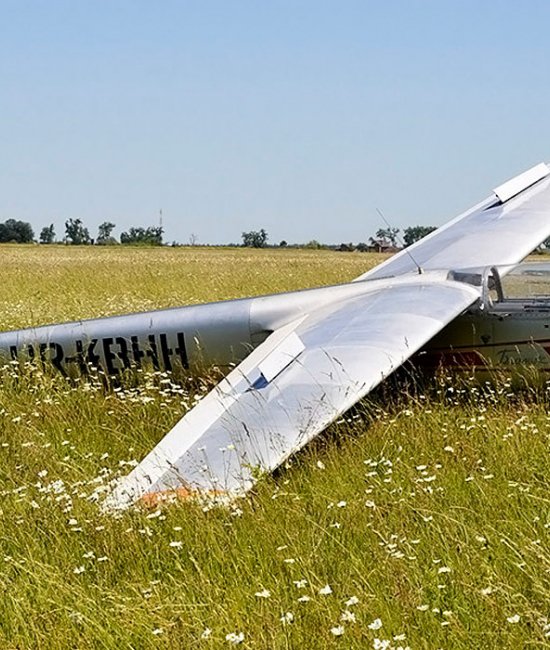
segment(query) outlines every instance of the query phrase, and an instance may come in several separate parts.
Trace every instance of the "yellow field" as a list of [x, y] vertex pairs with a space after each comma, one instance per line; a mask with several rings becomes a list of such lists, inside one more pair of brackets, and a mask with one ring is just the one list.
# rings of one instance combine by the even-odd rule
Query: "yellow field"
[[[209, 386], [209, 382], [177, 381], [163, 373], [148, 374], [139, 386], [107, 388], [99, 381], [72, 382], [32, 365], [0, 369], [0, 588], [0, 649], [126, 648], [201, 649], [239, 647], [252, 649], [353, 648], [517, 648], [550, 646], [549, 458], [550, 420], [546, 388], [515, 395], [507, 382], [482, 390], [474, 382], [438, 377], [428, 394], [403, 395], [390, 388], [360, 406], [273, 476], [260, 481], [255, 492], [229, 508], [200, 504], [177, 504], [161, 510], [136, 510], [115, 518], [101, 513], [98, 504], [113, 480], [129, 471]], [[377, 255], [282, 250], [82, 248], [2, 246], [0, 250], [2, 329], [348, 281], [380, 261]]]
[[0, 329], [10, 329], [58, 321], [92, 317], [271, 293], [350, 281], [384, 259], [385, 255], [285, 249], [264, 250], [192, 247], [186, 248], [87, 247], [0, 245], [2, 280], [0, 287]]

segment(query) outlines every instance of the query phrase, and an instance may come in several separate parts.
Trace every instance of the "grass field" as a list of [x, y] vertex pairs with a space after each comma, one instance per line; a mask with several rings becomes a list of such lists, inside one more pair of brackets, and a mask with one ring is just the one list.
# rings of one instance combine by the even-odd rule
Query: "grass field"
[[[118, 518], [101, 514], [95, 498], [113, 479], [127, 472], [209, 387], [208, 380], [179, 383], [164, 374], [152, 374], [137, 388], [106, 390], [100, 382], [86, 381], [77, 386], [35, 367], [0, 369], [0, 541], [0, 648], [23, 648], [247, 648], [517, 648], [550, 646], [550, 484], [548, 399], [544, 388], [516, 395], [505, 381], [483, 390], [470, 381], [439, 377], [427, 394], [389, 397], [382, 394], [360, 406], [231, 509], [190, 503], [130, 512]], [[0, 250], [0, 329], [285, 290], [349, 280], [381, 260], [378, 256], [299, 251], [251, 251], [224, 249], [141, 249], [2, 246]]]

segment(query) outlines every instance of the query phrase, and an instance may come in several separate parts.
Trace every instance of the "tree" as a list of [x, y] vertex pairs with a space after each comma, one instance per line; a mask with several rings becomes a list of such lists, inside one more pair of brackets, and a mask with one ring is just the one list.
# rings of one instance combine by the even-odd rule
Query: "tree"
[[8, 219], [5, 223], [0, 223], [0, 242], [31, 243], [34, 238], [34, 233], [30, 224], [22, 221], [12, 219]]
[[424, 226], [416, 225], [418, 226], [407, 227], [403, 232], [403, 237], [405, 245], [409, 246], [416, 242], [435, 230], [436, 228], [432, 226]]
[[311, 240], [305, 244], [304, 248], [308, 249], [317, 250], [324, 248], [324, 247], [321, 243], [316, 240]]
[[279, 247], [287, 247], [288, 245], [287, 241], [283, 239], [279, 244]]
[[54, 224], [50, 224], [49, 226], [45, 226], [41, 231], [39, 239], [41, 244], [50, 244], [54, 243], [56, 234], [55, 235]]
[[70, 219], [65, 222], [65, 233], [66, 239], [70, 244], [77, 245], [90, 244], [91, 241], [88, 229], [85, 227], [80, 219]]
[[116, 244], [115, 238], [111, 236], [112, 230], [116, 227], [114, 223], [106, 221], [99, 225], [98, 231], [97, 244], [100, 245], [105, 245]]
[[189, 245], [192, 246], [196, 246], [198, 242], [198, 237], [195, 233], [191, 233], [191, 234], [189, 237]]
[[146, 228], [140, 227], [132, 227], [126, 232], [121, 233], [120, 240], [121, 244], [132, 245], [162, 245], [162, 239], [163, 231], [162, 227], [151, 226]]
[[355, 250], [355, 248], [352, 242], [348, 242], [350, 243], [341, 243], [337, 248], [338, 251], [343, 252], [351, 252]]
[[377, 230], [375, 237], [380, 240], [385, 240], [393, 247], [397, 246], [397, 238], [400, 228], [389, 227], [383, 228]]
[[243, 246], [246, 247], [262, 248], [267, 245], [268, 235], [266, 231], [263, 228], [259, 231], [251, 231], [242, 233]]

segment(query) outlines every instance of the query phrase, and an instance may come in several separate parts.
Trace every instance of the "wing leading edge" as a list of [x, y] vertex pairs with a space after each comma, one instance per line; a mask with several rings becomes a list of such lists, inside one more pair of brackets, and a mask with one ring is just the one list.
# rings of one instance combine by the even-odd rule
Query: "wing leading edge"
[[251, 487], [259, 473], [272, 470], [319, 433], [371, 390], [453, 319], [479, 299], [479, 291], [468, 285], [444, 279], [441, 274], [427, 274], [393, 281], [357, 296], [329, 304], [277, 330], [196, 406], [188, 412], [133, 471], [119, 482], [104, 504], [107, 509], [125, 508], [138, 499], [148, 500], [160, 493], [175, 491], [185, 495], [210, 493], [238, 496]]

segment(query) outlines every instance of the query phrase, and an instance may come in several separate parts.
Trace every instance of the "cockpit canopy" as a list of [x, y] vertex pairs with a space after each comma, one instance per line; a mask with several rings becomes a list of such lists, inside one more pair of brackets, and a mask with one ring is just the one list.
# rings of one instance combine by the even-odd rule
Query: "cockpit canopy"
[[484, 308], [489, 309], [493, 308], [499, 311], [506, 309], [550, 308], [550, 262], [538, 262], [528, 261], [518, 265], [508, 266], [488, 267], [484, 269], [466, 269], [452, 272], [451, 277], [456, 280], [482, 287], [482, 301]]

